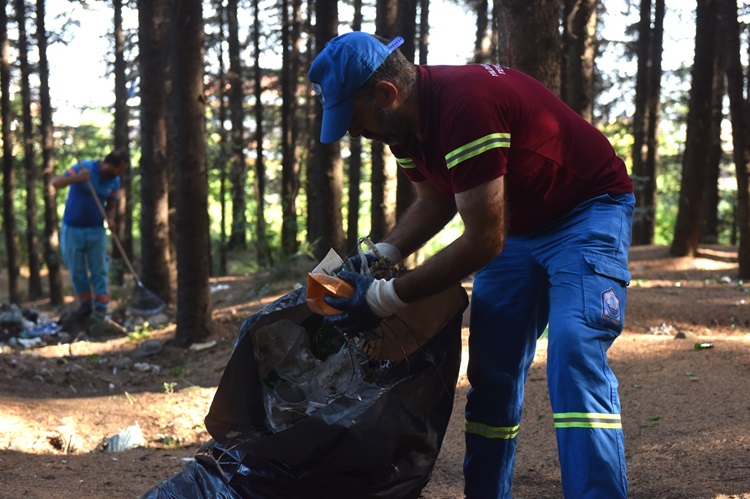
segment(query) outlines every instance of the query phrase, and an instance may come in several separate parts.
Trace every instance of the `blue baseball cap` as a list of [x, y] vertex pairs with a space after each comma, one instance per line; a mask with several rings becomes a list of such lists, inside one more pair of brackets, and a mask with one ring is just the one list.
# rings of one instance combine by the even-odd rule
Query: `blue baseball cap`
[[370, 34], [356, 31], [338, 36], [329, 41], [324, 48], [315, 58], [308, 73], [313, 89], [323, 106], [323, 114], [320, 141], [324, 143], [336, 142], [345, 135], [352, 120], [355, 91], [363, 85], [390, 54], [404, 42], [402, 37], [395, 38], [386, 45]]

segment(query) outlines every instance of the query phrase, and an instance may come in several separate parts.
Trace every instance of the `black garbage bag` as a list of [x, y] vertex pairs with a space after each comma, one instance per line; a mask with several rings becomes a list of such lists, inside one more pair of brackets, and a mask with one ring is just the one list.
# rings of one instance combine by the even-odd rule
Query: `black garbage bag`
[[245, 320], [205, 421], [212, 439], [199, 450], [194, 461], [180, 473], [154, 487], [143, 498], [222, 497], [260, 499], [312, 499], [417, 498], [428, 481], [439, 452], [451, 414], [461, 357], [461, 322], [469, 299], [460, 285], [406, 308], [384, 322], [376, 333], [349, 339], [323, 323], [323, 318], [309, 311], [304, 288], [287, 294]]

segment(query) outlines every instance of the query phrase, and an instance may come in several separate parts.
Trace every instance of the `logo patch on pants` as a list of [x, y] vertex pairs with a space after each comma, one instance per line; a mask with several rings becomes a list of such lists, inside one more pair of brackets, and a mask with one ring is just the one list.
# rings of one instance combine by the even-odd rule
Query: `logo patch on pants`
[[612, 288], [609, 289], [601, 293], [602, 318], [618, 325], [621, 325], [621, 319], [620, 300]]

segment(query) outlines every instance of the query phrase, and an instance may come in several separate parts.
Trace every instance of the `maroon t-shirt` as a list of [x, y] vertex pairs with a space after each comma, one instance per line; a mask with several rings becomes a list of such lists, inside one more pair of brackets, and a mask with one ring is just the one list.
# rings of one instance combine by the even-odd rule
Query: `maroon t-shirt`
[[412, 181], [431, 181], [440, 191], [450, 196], [504, 175], [510, 215], [509, 233], [522, 234], [540, 229], [584, 201], [603, 194], [633, 193], [633, 185], [625, 166], [603, 134], [571, 109], [541, 83], [516, 70], [496, 65], [476, 64], [463, 66], [418, 66], [422, 142], [391, 147], [401, 168]]

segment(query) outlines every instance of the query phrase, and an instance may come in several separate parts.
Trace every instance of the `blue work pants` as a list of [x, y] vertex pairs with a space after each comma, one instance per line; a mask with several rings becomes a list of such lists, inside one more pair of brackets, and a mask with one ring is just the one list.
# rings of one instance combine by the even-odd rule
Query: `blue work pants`
[[107, 236], [104, 227], [85, 228], [73, 227], [63, 224], [61, 230], [61, 247], [63, 260], [70, 273], [76, 298], [82, 304], [92, 301], [92, 292], [96, 308], [106, 308], [109, 300], [108, 287], [109, 256], [107, 252]]
[[470, 499], [509, 498], [518, 432], [522, 431], [521, 418], [525, 381], [534, 356], [537, 340], [549, 324], [547, 372], [549, 391], [556, 432], [564, 496], [568, 498], [626, 498], [628, 491], [617, 381], [608, 364], [607, 351], [622, 330], [626, 303], [626, 287], [629, 282], [628, 260], [634, 199], [632, 194], [599, 196], [580, 205], [547, 229], [530, 235], [509, 236], [501, 254], [475, 275], [471, 301], [468, 377], [471, 385], [466, 404], [466, 453], [464, 467], [466, 497]]

